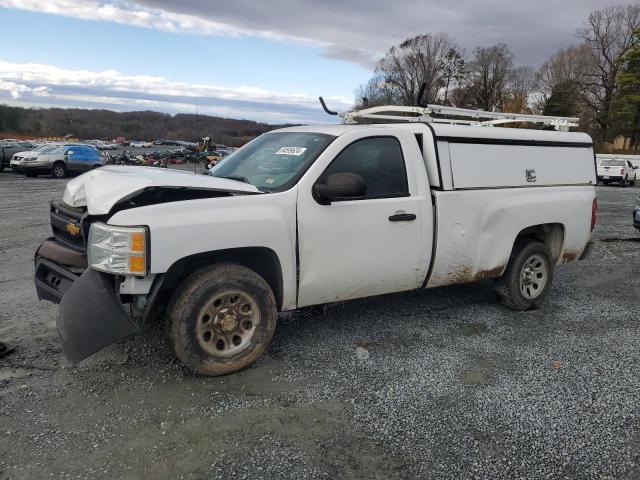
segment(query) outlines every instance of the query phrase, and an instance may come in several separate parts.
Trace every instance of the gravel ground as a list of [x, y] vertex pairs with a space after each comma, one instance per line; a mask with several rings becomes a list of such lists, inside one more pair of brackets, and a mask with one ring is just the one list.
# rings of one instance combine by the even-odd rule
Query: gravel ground
[[515, 313], [497, 304], [489, 282], [393, 295], [352, 302], [310, 316], [283, 314], [268, 354], [249, 370], [221, 378], [195, 377], [174, 360], [159, 323], [140, 336], [120, 342], [72, 368], [63, 360], [55, 329], [57, 306], [36, 300], [32, 279], [32, 256], [39, 242], [49, 235], [47, 201], [61, 196], [65, 182], [45, 178], [29, 179], [6, 172], [0, 175], [0, 191], [5, 205], [0, 232], [0, 338], [18, 346], [14, 353], [0, 360], [0, 478], [84, 478], [340, 479], [548, 478], [640, 478], [640, 362], [638, 310], [640, 295], [639, 233], [631, 226], [631, 211], [640, 188], [598, 187], [600, 212], [593, 257], [558, 268], [546, 307], [534, 312]]

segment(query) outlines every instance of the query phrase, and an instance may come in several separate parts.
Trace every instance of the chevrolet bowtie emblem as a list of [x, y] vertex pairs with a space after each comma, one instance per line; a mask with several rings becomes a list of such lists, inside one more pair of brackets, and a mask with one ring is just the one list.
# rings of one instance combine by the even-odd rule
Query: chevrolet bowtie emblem
[[76, 225], [74, 223], [70, 223], [66, 225], [66, 229], [72, 236], [76, 236], [79, 235], [80, 231], [80, 228]]

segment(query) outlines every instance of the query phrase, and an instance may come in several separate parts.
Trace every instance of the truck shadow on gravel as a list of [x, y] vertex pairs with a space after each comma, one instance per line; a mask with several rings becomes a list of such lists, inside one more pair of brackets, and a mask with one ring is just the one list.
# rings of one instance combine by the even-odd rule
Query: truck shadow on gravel
[[610, 238], [604, 238], [600, 239], [601, 242], [608, 243], [640, 243], [640, 237], [624, 238], [620, 238], [612, 237]]

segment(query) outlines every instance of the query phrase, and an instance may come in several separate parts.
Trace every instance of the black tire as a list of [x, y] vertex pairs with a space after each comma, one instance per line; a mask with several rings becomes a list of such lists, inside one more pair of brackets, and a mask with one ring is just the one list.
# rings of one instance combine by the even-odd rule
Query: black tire
[[609, 183], [609, 181], [607, 180], [603, 180], [602, 183], [604, 185], [608, 185]]
[[4, 164], [0, 164], [0, 172], [1, 172], [5, 169], [5, 165]]
[[[271, 340], [277, 322], [277, 305], [272, 290], [262, 277], [248, 268], [235, 264], [221, 264], [205, 268], [191, 275], [179, 285], [171, 300], [168, 311], [169, 335], [177, 358], [193, 371], [208, 376], [223, 375], [241, 370], [256, 361], [262, 354]], [[237, 293], [240, 299], [234, 308], [233, 297]], [[240, 313], [249, 304], [249, 313]], [[225, 323], [229, 318], [231, 325]]]
[[52, 167], [51, 172], [51, 176], [52, 178], [61, 179], [65, 178], [67, 175], [67, 169], [64, 163], [60, 162], [56, 162]]
[[626, 176], [621, 180], [620, 184], [621, 188], [622, 188], [626, 187], [627, 183], [627, 178]]
[[637, 177], [633, 177], [635, 178], [631, 181], [629, 183], [630, 186], [634, 186], [636, 185], [636, 181]]
[[[542, 304], [548, 293], [553, 277], [553, 261], [549, 250], [545, 244], [539, 241], [530, 239], [522, 239], [516, 241], [504, 275], [496, 281], [497, 292], [503, 303], [510, 309], [524, 311], [536, 308]], [[540, 270], [534, 269], [528, 272], [524, 271], [528, 266], [535, 267], [541, 263]], [[543, 280], [536, 278], [541, 272], [544, 276], [544, 284], [539, 283]], [[526, 282], [533, 282], [527, 286]]]

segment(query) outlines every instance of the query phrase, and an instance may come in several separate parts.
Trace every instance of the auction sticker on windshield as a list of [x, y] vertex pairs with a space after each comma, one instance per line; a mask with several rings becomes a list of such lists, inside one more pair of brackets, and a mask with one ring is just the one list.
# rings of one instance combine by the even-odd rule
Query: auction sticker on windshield
[[303, 154], [307, 149], [308, 148], [298, 147], [282, 147], [275, 153], [278, 155], [290, 155], [299, 156]]

